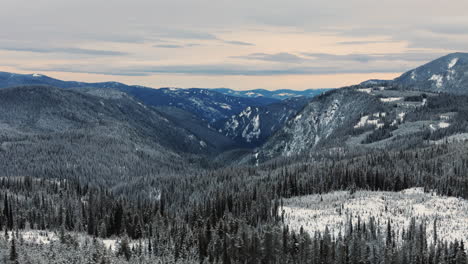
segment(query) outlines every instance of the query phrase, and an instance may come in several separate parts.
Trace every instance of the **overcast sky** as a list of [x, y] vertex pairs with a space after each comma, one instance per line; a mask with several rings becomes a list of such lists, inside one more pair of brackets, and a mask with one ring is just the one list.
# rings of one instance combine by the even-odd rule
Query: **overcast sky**
[[170, 86], [179, 87], [227, 87], [235, 89], [251, 89], [255, 88], [278, 89], [334, 88], [356, 83], [372, 78], [392, 79], [405, 71], [448, 53], [468, 50], [468, 0], [380, 0], [166, 0], [2, 0], [0, 11], [0, 71], [24, 73], [41, 73], [61, 79], [85, 81], [117, 81], [154, 87]]

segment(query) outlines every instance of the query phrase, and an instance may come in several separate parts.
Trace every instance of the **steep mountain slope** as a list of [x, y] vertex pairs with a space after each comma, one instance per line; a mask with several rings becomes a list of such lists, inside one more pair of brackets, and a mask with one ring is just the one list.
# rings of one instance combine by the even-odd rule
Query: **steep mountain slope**
[[468, 138], [468, 95], [459, 95], [444, 93], [431, 93], [422, 91], [405, 89], [391, 83], [387, 83], [383, 86], [356, 86], [335, 90], [315, 98], [300, 112], [253, 154], [246, 159], [252, 162], [260, 162], [276, 157], [305, 156], [325, 150], [340, 153], [344, 151], [349, 151], [366, 153], [371, 149], [403, 149], [434, 144], [440, 144], [444, 142], [462, 141]]
[[216, 89], [212, 89], [218, 92], [228, 95], [243, 97], [252, 98], [267, 98], [283, 100], [284, 99], [301, 96], [308, 97], [313, 97], [318, 95], [331, 89], [309, 89], [301, 91], [297, 90], [283, 89], [271, 91], [263, 89], [258, 89], [242, 91], [239, 91], [226, 88], [218, 88]]
[[210, 124], [200, 119], [196, 116], [186, 111], [176, 107], [155, 107], [159, 112], [169, 120], [173, 122], [177, 125], [189, 131], [208, 144], [212, 145], [215, 149], [221, 151], [237, 147], [239, 145], [232, 140], [232, 139], [228, 137], [223, 135], [210, 126]]
[[238, 113], [249, 106], [258, 106], [278, 101], [273, 99], [262, 100], [258, 100], [254, 98], [244, 98], [225, 95], [218, 92], [207, 89], [201, 89], [195, 88], [187, 89], [167, 88], [155, 89], [139, 87], [126, 87], [119, 90], [124, 91], [133, 96], [139, 99], [146, 104], [154, 106], [166, 106], [177, 107], [189, 112], [210, 123], [222, 119], [226, 118]]
[[[135, 100], [123, 93], [106, 91], [87, 90], [88, 94], [64, 89], [42, 86], [29, 86], [0, 89], [0, 168], [1, 176], [14, 175], [23, 175], [57, 177], [91, 177], [98, 181], [106, 179], [116, 180], [120, 178], [131, 177], [155, 173], [165, 168], [182, 166], [186, 157], [195, 154], [207, 155], [214, 152], [215, 148], [207, 142], [202, 141], [198, 137], [173, 123], [156, 111]], [[174, 163], [174, 159], [181, 162]]]
[[453, 53], [440, 58], [428, 63], [413, 70], [410, 70], [394, 80], [394, 83], [410, 89], [416, 89], [431, 92], [443, 92], [459, 94], [468, 94], [468, 53]]
[[212, 125], [217, 128], [220, 133], [234, 140], [239, 144], [243, 146], [253, 147], [257, 147], [264, 143], [267, 139], [285, 124], [285, 123], [308, 103], [310, 99], [305, 97], [293, 97], [282, 101], [265, 106], [253, 107], [248, 107], [238, 114], [234, 115], [230, 118], [225, 120], [220, 120]]
[[269, 104], [278, 101], [277, 99], [267, 98], [249, 98], [232, 96], [228, 95], [208, 89], [198, 89], [200, 88], [185, 89], [167, 88], [155, 89], [147, 87], [128, 85], [116, 82], [91, 83], [68, 81], [63, 81], [38, 74], [19, 74], [0, 72], [0, 88], [11, 87], [25, 85], [48, 85], [63, 88], [82, 88], [86, 87], [97, 88], [109, 88], [118, 90], [126, 93], [151, 106], [172, 106], [180, 108], [193, 114], [204, 120], [211, 122], [226, 118], [238, 113], [248, 106], [257, 106]]
[[348, 88], [344, 88], [328, 92], [322, 95], [316, 97], [300, 112], [295, 117], [288, 121], [286, 125], [268, 140], [262, 148], [261, 153], [262, 158], [266, 157], [285, 156], [290, 156], [314, 149], [331, 141], [336, 144], [342, 142], [345, 135], [350, 134], [354, 125], [357, 123], [364, 114], [386, 112], [388, 107], [376, 98], [366, 93], [361, 92]]

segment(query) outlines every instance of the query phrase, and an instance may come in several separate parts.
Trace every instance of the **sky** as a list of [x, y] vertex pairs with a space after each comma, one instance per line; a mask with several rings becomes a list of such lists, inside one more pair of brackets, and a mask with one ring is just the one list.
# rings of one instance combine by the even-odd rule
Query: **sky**
[[40, 73], [60, 79], [92, 82], [113, 81], [156, 87], [189, 87], [212, 88], [224, 87], [241, 90], [261, 88], [272, 90], [281, 89], [335, 88], [358, 83], [370, 79], [392, 79], [404, 72], [448, 53], [468, 51], [468, 0], [380, 0], [145, 0], [3, 0], [0, 12], [0, 71], [20, 73]]

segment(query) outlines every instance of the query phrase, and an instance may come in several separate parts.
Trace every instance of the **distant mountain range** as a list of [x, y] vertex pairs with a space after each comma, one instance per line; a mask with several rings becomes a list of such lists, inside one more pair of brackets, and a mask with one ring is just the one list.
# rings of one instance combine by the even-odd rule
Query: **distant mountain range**
[[[81, 142], [82, 138], [88, 138], [90, 143], [101, 139], [109, 145], [93, 144], [104, 149], [109, 148], [108, 153], [121, 153], [125, 159], [138, 161], [141, 156], [150, 159], [154, 157], [187, 157], [193, 155], [208, 157], [218, 156], [224, 162], [230, 162], [242, 155], [241, 161], [258, 163], [276, 158], [310, 154], [325, 150], [337, 153], [349, 150], [365, 152], [370, 149], [397, 149], [428, 144], [436, 144], [442, 140], [459, 140], [468, 137], [468, 53], [453, 53], [407, 72], [394, 80], [369, 80], [353, 86], [326, 91], [322, 90], [293, 91], [289, 90], [269, 91], [265, 90], [237, 91], [226, 89], [188, 89], [166, 88], [155, 89], [112, 82], [97, 83], [67, 82], [36, 74], [29, 75], [6, 73], [0, 73], [1, 110], [0, 131], [5, 138], [1, 146], [9, 155], [29, 155], [22, 146], [34, 146], [38, 158], [43, 152], [52, 153], [58, 139], [63, 145], [72, 138], [82, 146], [89, 146], [90, 154], [94, 151], [87, 141]], [[247, 154], [238, 148], [252, 149]], [[15, 152], [7, 152], [12, 145]], [[75, 155], [82, 155], [79, 147]], [[4, 88], [13, 86], [26, 86], [17, 88]]]
[[216, 89], [212, 89], [218, 92], [228, 95], [241, 97], [252, 98], [270, 98], [279, 100], [283, 100], [289, 98], [302, 96], [303, 97], [307, 97], [311, 98], [331, 89], [309, 89], [301, 91], [297, 90], [283, 89], [271, 91], [263, 89], [258, 89], [242, 91], [234, 90], [226, 88], [218, 88]]
[[180, 108], [194, 114], [199, 118], [206, 121], [211, 122], [226, 118], [243, 110], [248, 106], [259, 106], [279, 101], [277, 99], [267, 98], [248, 98], [232, 96], [227, 95], [208, 89], [190, 88], [192, 89], [165, 88], [156, 89], [134, 85], [128, 85], [116, 82], [111, 82], [91, 83], [71, 81], [63, 81], [38, 74], [19, 74], [0, 72], [0, 88], [9, 87], [31, 85], [47, 85], [62, 88], [74, 89], [79, 88], [105, 88], [118, 90], [126, 93], [140, 100], [146, 104], [152, 106], [172, 106]]

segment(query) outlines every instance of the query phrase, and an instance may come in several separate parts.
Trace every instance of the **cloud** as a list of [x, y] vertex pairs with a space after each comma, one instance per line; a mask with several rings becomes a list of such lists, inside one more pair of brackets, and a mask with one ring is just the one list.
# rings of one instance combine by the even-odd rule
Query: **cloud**
[[398, 41], [392, 40], [382, 40], [380, 41], [341, 41], [336, 43], [339, 45], [362, 45], [375, 44], [390, 43], [394, 43]]
[[202, 64], [170, 65], [136, 66], [117, 68], [113, 68], [106, 65], [88, 67], [88, 65], [72, 65], [54, 66], [38, 68], [22, 68], [22, 70], [33, 71], [48, 71], [71, 72], [99, 74], [129, 76], [144, 76], [162, 74], [174, 74], [212, 76], [270, 76], [293, 75], [316, 75], [358, 73], [389, 73], [400, 72], [406, 69], [400, 65], [387, 64], [372, 68], [366, 67], [347, 67], [339, 65], [319, 66], [307, 65], [301, 66], [285, 67], [284, 65], [270, 66], [247, 65], [241, 64]]
[[351, 53], [353, 54], [340, 55], [325, 53], [308, 53], [306, 52], [301, 54], [319, 61], [349, 61], [354, 62], [365, 63], [379, 61], [404, 61], [413, 62], [428, 61], [444, 55], [446, 53], [422, 52], [415, 52], [393, 53], [379, 53], [363, 54]]
[[8, 46], [0, 46], [0, 49], [3, 50], [23, 52], [46, 53], [60, 53], [73, 54], [82, 55], [105, 56], [120, 56], [129, 55], [129, 53], [125, 52], [105, 50], [86, 49], [78, 48], [62, 48], [58, 47], [56, 48], [52, 47], [48, 48], [32, 47], [24, 47], [16, 46], [18, 47]]
[[280, 53], [271, 54], [263, 53], [254, 53], [244, 56], [233, 56], [232, 58], [251, 60], [269, 61], [272, 62], [293, 63], [300, 63], [305, 61], [307, 60], [303, 58], [293, 54], [285, 52]]
[[158, 48], [175, 49], [183, 48], [188, 47], [192, 47], [201, 46], [201, 44], [195, 43], [190, 43], [186, 44], [159, 44], [153, 45], [153, 47]]
[[161, 29], [158, 31], [153, 32], [159, 37], [163, 38], [176, 39], [185, 39], [204, 40], [217, 40], [218, 38], [217, 36], [211, 33], [206, 32], [196, 31], [184, 29]]
[[155, 45], [152, 47], [161, 48], [182, 48], [186, 46], [184, 45], [168, 44], [158, 44], [160, 45]]
[[229, 41], [225, 40], [224, 43], [235, 45], [246, 46], [255, 46], [255, 44], [241, 41]]

